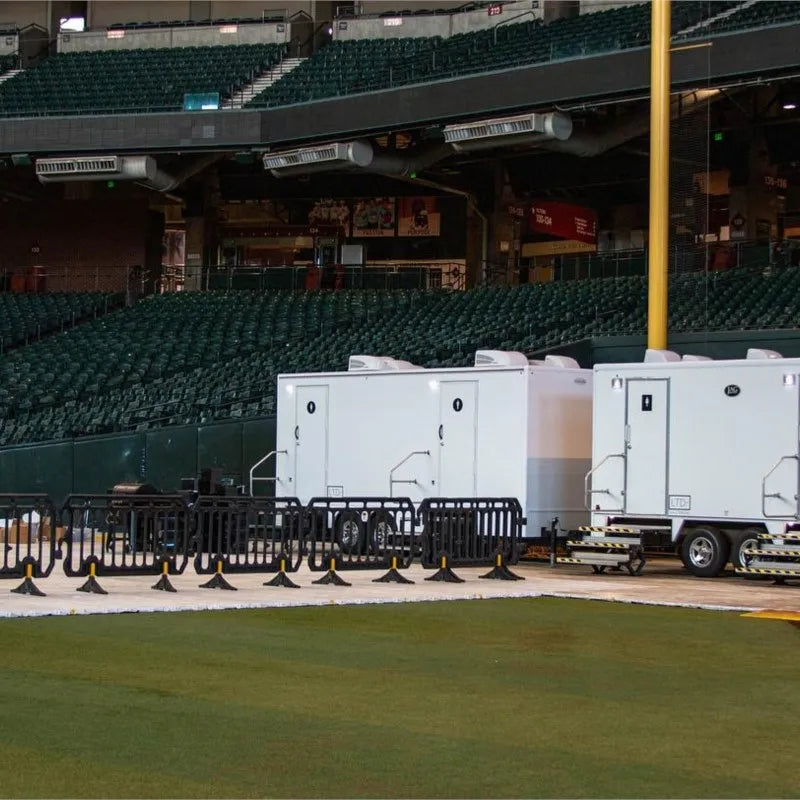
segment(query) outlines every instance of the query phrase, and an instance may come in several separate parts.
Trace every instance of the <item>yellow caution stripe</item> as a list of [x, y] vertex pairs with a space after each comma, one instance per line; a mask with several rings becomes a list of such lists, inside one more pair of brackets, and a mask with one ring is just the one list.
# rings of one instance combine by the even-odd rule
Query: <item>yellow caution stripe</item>
[[736, 567], [734, 571], [738, 574], [749, 574], [770, 575], [793, 576], [800, 577], [800, 568], [795, 570], [764, 568], [740, 567]]
[[627, 549], [632, 546], [638, 546], [625, 543], [609, 542], [596, 542], [589, 540], [569, 541], [568, 539], [567, 544], [568, 547], [581, 548], [581, 547], [592, 548]]
[[749, 549], [742, 551], [744, 555], [751, 556], [790, 557], [800, 557], [800, 550], [774, 550], [767, 548], [763, 549]]
[[587, 563], [583, 559], [570, 557], [557, 557], [557, 563], [572, 564], [582, 564]]
[[800, 534], [770, 534], [760, 533], [757, 538], [760, 540], [771, 540], [777, 543], [787, 540], [790, 542], [795, 543], [800, 542]]
[[608, 526], [581, 526], [577, 529], [581, 532], [587, 532], [617, 534], [637, 534], [636, 530], [632, 528], [624, 528]]

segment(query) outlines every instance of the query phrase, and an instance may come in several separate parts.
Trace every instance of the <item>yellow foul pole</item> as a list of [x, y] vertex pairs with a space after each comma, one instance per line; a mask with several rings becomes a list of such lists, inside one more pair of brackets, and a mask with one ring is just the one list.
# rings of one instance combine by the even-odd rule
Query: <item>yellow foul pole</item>
[[648, 316], [648, 347], [654, 349], [666, 349], [667, 337], [668, 213], [670, 102], [670, 39], [671, 33], [670, 10], [671, 0], [651, 0], [651, 97], [650, 170], [648, 275], [649, 279]]

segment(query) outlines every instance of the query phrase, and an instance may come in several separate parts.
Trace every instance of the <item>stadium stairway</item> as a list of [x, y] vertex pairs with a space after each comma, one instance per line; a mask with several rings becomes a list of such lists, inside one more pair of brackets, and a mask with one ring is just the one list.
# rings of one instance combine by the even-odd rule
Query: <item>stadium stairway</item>
[[240, 88], [220, 104], [220, 109], [240, 109], [256, 96], [270, 88], [275, 83], [308, 59], [297, 57], [294, 58], [284, 58], [277, 64], [260, 73], [252, 82]]
[[[281, 372], [312, 372], [346, 369], [349, 355], [358, 352], [394, 356], [428, 368], [470, 365], [476, 349], [491, 348], [531, 353], [591, 337], [643, 334], [646, 329], [647, 283], [642, 276], [470, 290], [466, 292], [424, 291], [211, 292], [157, 296], [1, 356], [0, 368], [0, 445], [121, 431], [270, 415], [276, 411], [275, 378]], [[670, 288], [669, 327], [676, 332], [800, 327], [800, 269], [794, 268], [768, 275], [745, 270], [673, 276]]]

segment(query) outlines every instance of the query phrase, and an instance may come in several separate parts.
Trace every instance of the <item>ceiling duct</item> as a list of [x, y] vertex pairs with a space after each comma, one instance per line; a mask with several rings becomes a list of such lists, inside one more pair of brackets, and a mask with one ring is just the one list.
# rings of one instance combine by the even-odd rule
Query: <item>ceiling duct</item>
[[147, 156], [84, 156], [37, 159], [35, 165], [36, 176], [41, 183], [58, 183], [80, 181], [125, 180], [139, 181], [156, 190], [166, 192], [175, 187], [179, 181], [160, 170], [154, 158]]
[[374, 155], [370, 142], [359, 141], [333, 143], [274, 153], [268, 153], [263, 156], [263, 164], [265, 169], [270, 171], [276, 177], [305, 174], [356, 166], [367, 166]]
[[[629, 113], [606, 125], [574, 132], [568, 138], [560, 139], [556, 137], [541, 141], [541, 148], [574, 155], [586, 158], [594, 157], [634, 139], [644, 135], [650, 130], [650, 112], [647, 108], [640, 111]], [[705, 89], [678, 95], [671, 100], [671, 118], [674, 119], [702, 109], [722, 95], [720, 89]]]
[[444, 131], [445, 141], [459, 152], [470, 152], [491, 147], [532, 144], [554, 139], [559, 141], [568, 140], [572, 134], [573, 128], [571, 117], [561, 112], [534, 113], [445, 126]]

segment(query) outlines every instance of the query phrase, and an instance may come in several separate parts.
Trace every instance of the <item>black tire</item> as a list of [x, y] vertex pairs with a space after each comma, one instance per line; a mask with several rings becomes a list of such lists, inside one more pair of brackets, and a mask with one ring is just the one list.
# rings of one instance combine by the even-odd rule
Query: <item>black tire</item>
[[755, 549], [758, 545], [758, 535], [764, 533], [763, 529], [755, 528], [746, 528], [744, 530], [733, 532], [731, 536], [731, 542], [730, 561], [734, 568], [747, 566], [745, 559], [741, 554], [742, 550]]
[[704, 526], [691, 529], [685, 536], [681, 545], [681, 557], [684, 565], [695, 577], [716, 577], [722, 572], [728, 560], [730, 549], [730, 543], [723, 532], [711, 526]]
[[395, 522], [394, 515], [384, 509], [380, 509], [371, 513], [369, 521], [369, 538], [371, 550], [375, 554], [383, 553], [392, 551], [396, 544], [394, 536], [397, 532], [397, 527]]
[[358, 512], [346, 509], [337, 515], [334, 526], [335, 537], [342, 553], [347, 554], [364, 554], [367, 540], [365, 526]]

